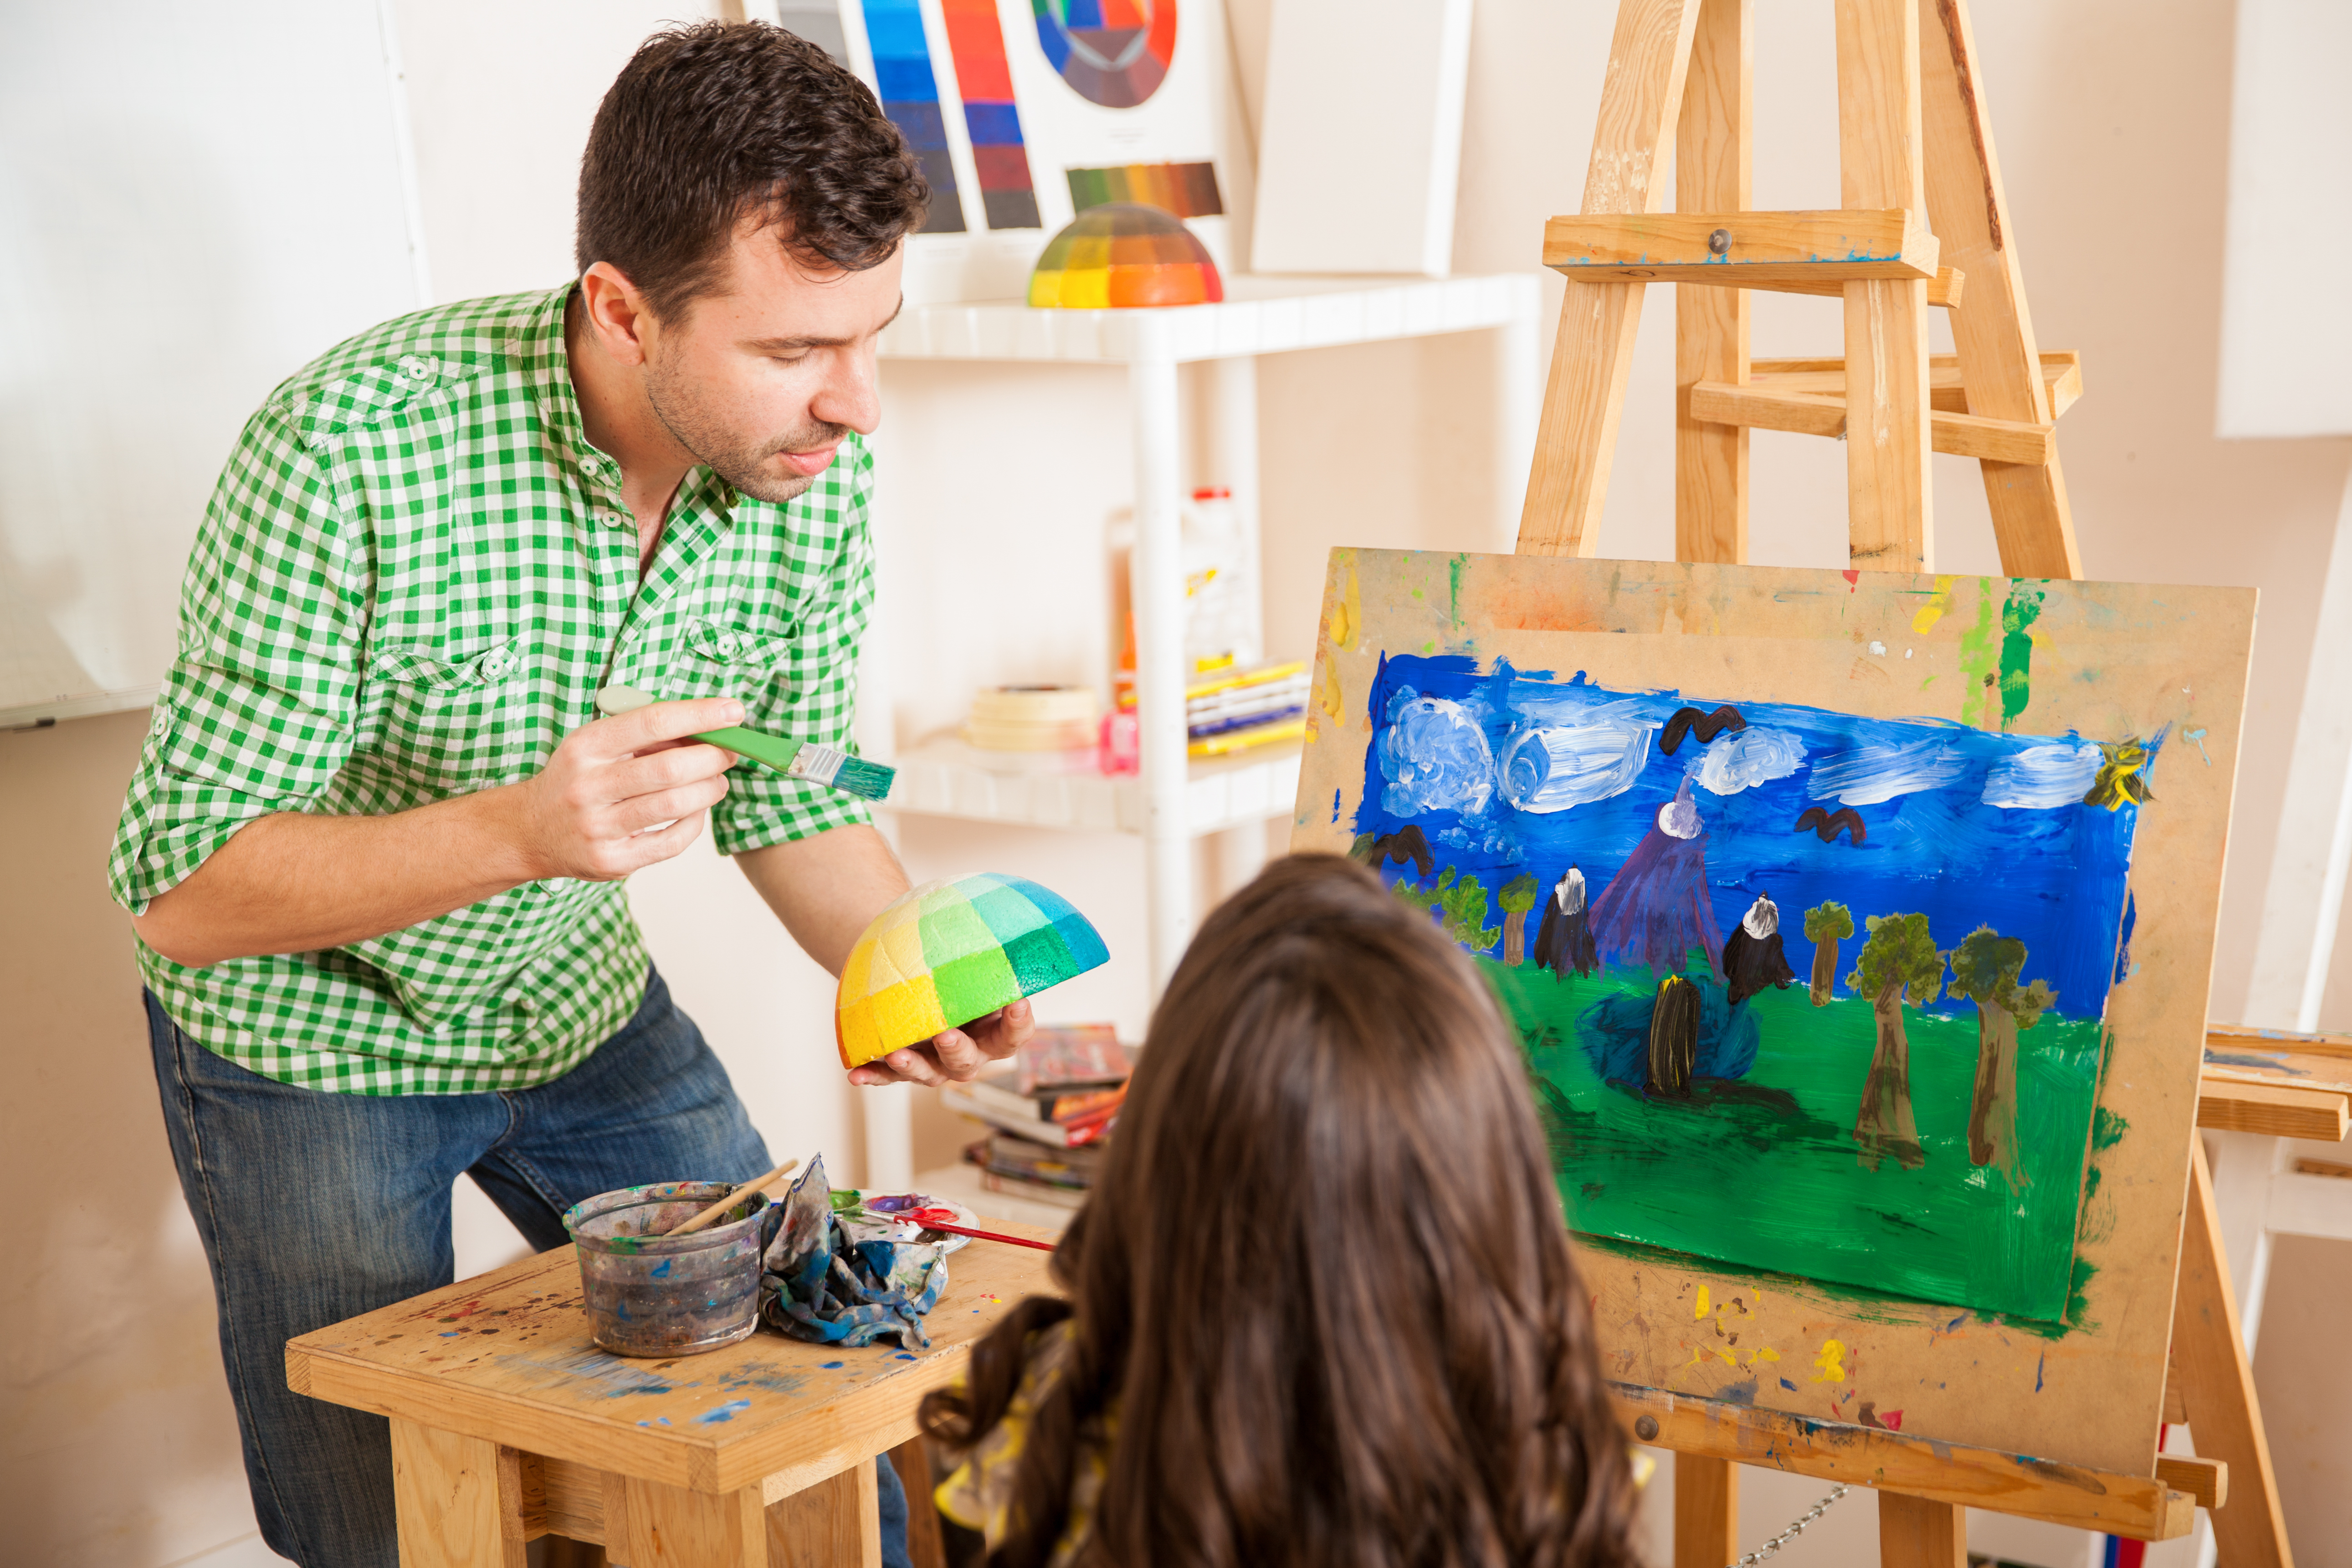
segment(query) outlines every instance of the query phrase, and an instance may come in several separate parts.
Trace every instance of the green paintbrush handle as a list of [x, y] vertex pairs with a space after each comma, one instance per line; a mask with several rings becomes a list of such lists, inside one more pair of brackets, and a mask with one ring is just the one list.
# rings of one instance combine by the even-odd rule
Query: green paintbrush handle
[[[772, 736], [740, 725], [698, 733], [694, 738], [731, 751], [781, 772], [788, 772], [803, 747], [803, 742]], [[599, 710], [611, 716], [631, 711], [660, 700], [651, 694], [624, 686], [610, 686], [599, 692], [596, 700]]]
[[787, 773], [804, 744], [802, 741], [780, 738], [739, 726], [697, 733], [696, 739], [739, 753], [777, 771]]

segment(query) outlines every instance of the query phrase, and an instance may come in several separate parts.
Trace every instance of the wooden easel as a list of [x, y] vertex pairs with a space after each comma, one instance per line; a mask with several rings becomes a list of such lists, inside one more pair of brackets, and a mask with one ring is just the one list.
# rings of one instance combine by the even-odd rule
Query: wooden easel
[[[1739, 563], [1747, 555], [1749, 426], [1845, 437], [1853, 566], [1923, 573], [1932, 555], [1930, 450], [1979, 458], [2004, 573], [2014, 577], [2080, 577], [2053, 422], [2081, 387], [2076, 356], [2039, 353], [2022, 291], [1965, 0], [1835, 0], [1843, 210], [1754, 213], [1750, 201], [1752, 0], [1621, 0], [1580, 216], [1550, 220], [1543, 259], [1569, 278], [1517, 548], [1521, 554], [1593, 554], [1645, 281], [1676, 282], [1676, 545], [1680, 561]], [[2225, 1568], [2288, 1568], [2291, 1559], [2215, 1218], [2210, 1176], [2199, 1144], [2193, 1148], [2175, 1298], [2167, 1417], [2193, 1423], [2200, 1458], [2157, 1458], [2152, 1477], [2072, 1469], [2021, 1457], [1650, 1390], [1623, 1391], [1620, 1406], [1633, 1435], [1675, 1451], [1675, 1568], [1718, 1568], [1736, 1560], [1738, 1460], [1877, 1488], [1885, 1568], [1965, 1568], [1965, 1505], [2158, 1541], [2188, 1532], [2196, 1505], [2210, 1508]], [[1749, 362], [1748, 288], [1843, 297], [1843, 359]], [[1958, 353], [1949, 362], [1928, 355], [1927, 310], [1948, 308]], [[1677, 212], [1660, 212], [1670, 129]]]

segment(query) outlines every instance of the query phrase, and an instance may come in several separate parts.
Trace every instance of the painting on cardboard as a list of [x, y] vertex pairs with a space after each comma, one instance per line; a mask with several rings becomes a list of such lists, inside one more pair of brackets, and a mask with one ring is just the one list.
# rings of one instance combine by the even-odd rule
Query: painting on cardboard
[[[2144, 629], [2117, 624], [2095, 585], [1967, 578], [1901, 579], [1897, 647], [1843, 623], [1861, 605], [1853, 574], [1776, 572], [1762, 601], [1710, 568], [1549, 562], [1360, 552], [1335, 559], [1301, 838], [1354, 853], [1475, 957], [1524, 1041], [1572, 1225], [1588, 1235], [2020, 1319], [2063, 1321], [2070, 1300], [2114, 986], [2131, 973], [2136, 841], [2180, 753], [2201, 754], [2191, 703], [2170, 720], [2146, 706]], [[2100, 679], [2037, 696], [2032, 664], [2044, 620], [2110, 649]], [[1674, 618], [1699, 572], [1741, 601], [1736, 637]], [[1571, 603], [1528, 595], [1530, 572], [1571, 581], [1600, 612], [1580, 631]]]

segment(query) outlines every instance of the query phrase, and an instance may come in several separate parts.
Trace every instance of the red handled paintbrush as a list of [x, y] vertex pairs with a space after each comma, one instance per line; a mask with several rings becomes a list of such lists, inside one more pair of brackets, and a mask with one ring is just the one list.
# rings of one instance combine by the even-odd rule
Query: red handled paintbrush
[[863, 1218], [897, 1224], [914, 1224], [925, 1229], [977, 1239], [982, 1239], [1051, 1252], [1056, 1249], [1052, 1244], [1024, 1237], [962, 1226], [954, 1219], [955, 1211], [944, 1208], [920, 1208], [897, 1214], [889, 1214], [862, 1207], [856, 1212]]

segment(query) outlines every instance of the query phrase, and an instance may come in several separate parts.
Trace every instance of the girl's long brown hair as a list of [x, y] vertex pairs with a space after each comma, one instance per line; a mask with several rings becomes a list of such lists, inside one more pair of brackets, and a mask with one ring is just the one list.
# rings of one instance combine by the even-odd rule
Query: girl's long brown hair
[[1633, 1497], [1622, 1437], [1603, 1394], [1587, 1293], [1572, 1260], [1520, 1054], [1467, 960], [1360, 867], [1332, 856], [1281, 859], [1207, 919], [1165, 994], [1097, 1184], [1053, 1260], [1067, 1300], [1030, 1299], [975, 1348], [967, 1388], [926, 1398], [925, 1426], [950, 1446], [966, 1446], [1003, 1416], [1021, 1379], [1030, 1333], [1075, 1314], [1074, 1360], [1037, 1408], [1018, 1465], [1009, 1530], [988, 1559], [992, 1568], [1043, 1568], [1062, 1533], [1081, 1427], [1116, 1401], [1117, 1428], [1087, 1561], [1133, 1568], [1370, 1568], [1486, 1564], [1610, 1568], [1632, 1564]]

